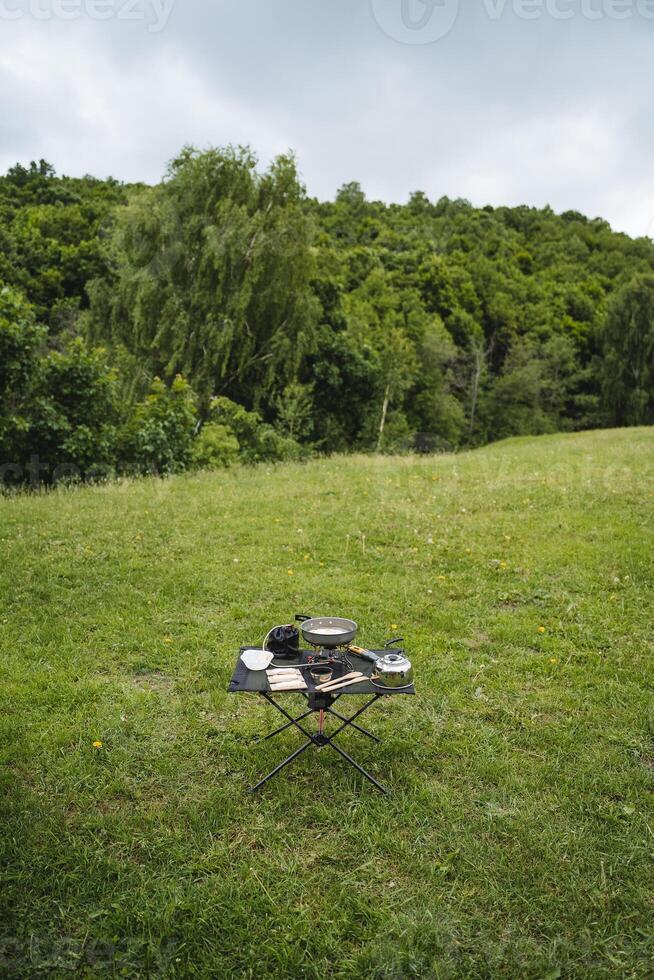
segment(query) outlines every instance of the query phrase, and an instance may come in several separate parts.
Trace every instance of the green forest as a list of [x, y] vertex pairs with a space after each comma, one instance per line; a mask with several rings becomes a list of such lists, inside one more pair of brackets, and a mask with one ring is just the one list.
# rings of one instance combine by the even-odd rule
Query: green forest
[[416, 190], [405, 205], [368, 201], [359, 183], [346, 184], [329, 203], [308, 197], [292, 154], [280, 156], [266, 169], [246, 147], [203, 150], [185, 148], [156, 187], [58, 175], [47, 161], [15, 165], [0, 180], [0, 483], [15, 486], [140, 473], [159, 473], [343, 452], [442, 452], [477, 446], [506, 436], [654, 423], [654, 243], [614, 232], [603, 219], [530, 207], [475, 207], [465, 199], [432, 201]]

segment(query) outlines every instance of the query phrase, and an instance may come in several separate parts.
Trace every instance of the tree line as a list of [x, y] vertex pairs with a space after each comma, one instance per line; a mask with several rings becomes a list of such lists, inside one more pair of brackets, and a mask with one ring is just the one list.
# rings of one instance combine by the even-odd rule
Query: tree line
[[475, 446], [511, 435], [654, 423], [654, 244], [614, 232], [603, 219], [526, 207], [474, 208], [467, 200], [431, 200], [416, 191], [405, 205], [368, 201], [358, 183], [346, 184], [329, 203], [307, 197], [293, 155], [282, 155], [264, 170], [249, 149], [227, 147], [202, 152], [185, 147], [157, 186], [122, 184], [115, 180], [59, 177], [47, 161], [12, 167], [0, 181], [0, 461], [4, 482], [24, 482], [38, 466], [40, 480], [117, 472], [172, 472], [194, 466], [216, 466], [345, 451], [432, 452]]

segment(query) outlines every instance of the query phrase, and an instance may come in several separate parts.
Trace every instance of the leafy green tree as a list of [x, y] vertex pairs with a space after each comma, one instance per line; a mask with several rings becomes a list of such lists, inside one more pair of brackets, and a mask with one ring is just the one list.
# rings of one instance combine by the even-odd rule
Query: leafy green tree
[[255, 157], [248, 151], [229, 148], [201, 153], [187, 148], [172, 165], [164, 183], [137, 196], [119, 217], [113, 244], [114, 276], [90, 284], [91, 308], [89, 327], [91, 336], [124, 347], [151, 371], [168, 380], [181, 373], [190, 380], [205, 412], [212, 396], [221, 393], [254, 408], [265, 404], [295, 378], [303, 356], [312, 349], [318, 307], [309, 285], [315, 264], [311, 250], [312, 226], [304, 211], [304, 196], [292, 157], [278, 157], [264, 174], [257, 173]]
[[[57, 357], [95, 357], [91, 347], [80, 347], [73, 356], [68, 341], [78, 335], [108, 346], [113, 372], [111, 403], [121, 407], [117, 423], [107, 402], [104, 413], [125, 434], [134, 404], [143, 423], [144, 398], [155, 375], [169, 386], [180, 372], [198, 393], [192, 452], [179, 452], [171, 429], [173, 464], [165, 455], [163, 434], [152, 454], [168, 466], [219, 465], [232, 458], [236, 439], [240, 461], [294, 458], [301, 452], [417, 448], [428, 451], [473, 445], [511, 433], [652, 421], [651, 351], [653, 242], [614, 233], [606, 222], [570, 211], [558, 216], [549, 208], [474, 208], [468, 201], [443, 198], [434, 205], [419, 191], [404, 205], [368, 200], [358, 183], [345, 184], [332, 201], [307, 200], [292, 158], [284, 155], [263, 173], [251, 151], [229, 148], [205, 153], [184, 149], [160, 185], [148, 188], [86, 178], [59, 177], [45, 160], [12, 168], [0, 181], [0, 279], [25, 299], [10, 317], [24, 361], [23, 381], [3, 384], [2, 449], [27, 458], [35, 446], [54, 459], [111, 458], [109, 430], [81, 394], [67, 408], [56, 399]], [[5, 326], [6, 372], [12, 372], [11, 332]], [[120, 468], [122, 453], [132, 444], [123, 441], [113, 453]], [[96, 381], [110, 367], [103, 354]]]
[[300, 446], [293, 438], [284, 435], [263, 421], [259, 413], [249, 411], [224, 396], [220, 396], [212, 400], [210, 408], [210, 417], [213, 423], [217, 423], [231, 432], [239, 446], [239, 458], [246, 463], [270, 462], [295, 459], [301, 454]]
[[118, 403], [116, 392], [116, 375], [107, 362], [106, 351], [88, 349], [80, 339], [67, 343], [62, 351], [48, 351], [45, 346], [45, 328], [37, 324], [32, 308], [17, 291], [4, 287], [0, 291], [0, 463], [14, 465], [13, 476], [18, 482], [28, 476], [27, 463], [35, 467], [33, 475], [40, 482], [49, 483], [65, 477], [88, 476], [92, 470], [103, 475], [114, 467]]
[[51, 351], [41, 360], [31, 411], [27, 442], [30, 453], [37, 455], [45, 482], [56, 481], [65, 477], [76, 479], [95, 475], [102, 476], [113, 471], [116, 463], [116, 441], [119, 412], [115, 373], [107, 361], [106, 350], [90, 348], [79, 338], [66, 345], [63, 351]]
[[213, 422], [206, 422], [193, 443], [192, 456], [193, 464], [197, 467], [205, 469], [227, 468], [237, 460], [240, 447], [236, 437], [228, 426]]
[[100, 233], [110, 221], [113, 209], [127, 200], [128, 189], [112, 180], [102, 181], [90, 177], [78, 178], [58, 177], [50, 164], [42, 160], [27, 167], [18, 164], [10, 169], [5, 177], [0, 177], [0, 278], [21, 290], [34, 307], [37, 318], [55, 333], [74, 330], [78, 310], [86, 305], [85, 282], [106, 273], [106, 266]]
[[410, 387], [415, 378], [417, 367], [415, 348], [399, 328], [392, 328], [385, 337], [379, 349], [379, 362], [382, 397], [376, 448], [380, 452], [384, 444], [384, 433], [389, 407], [397, 402]]
[[197, 424], [196, 398], [188, 383], [179, 375], [168, 388], [159, 377], [153, 380], [149, 394], [138, 404], [119, 434], [119, 445], [121, 468], [136, 474], [169, 474], [185, 470], [193, 462], [193, 442]]
[[460, 443], [465, 424], [464, 409], [453, 393], [453, 370], [458, 352], [453, 340], [439, 317], [430, 318], [419, 339], [417, 346], [418, 371], [413, 387], [408, 397], [407, 412], [411, 426], [417, 434], [416, 448], [423, 452], [456, 448]]
[[640, 274], [621, 287], [610, 302], [603, 329], [603, 364], [604, 400], [611, 423], [618, 425], [641, 425], [654, 423], [654, 274]]
[[371, 394], [376, 388], [379, 371], [378, 356], [369, 342], [361, 342], [343, 327], [337, 330], [324, 323], [320, 328], [317, 349], [309, 360], [303, 376], [311, 379], [313, 396], [312, 415], [314, 444], [323, 452], [345, 452], [354, 447], [361, 448], [367, 418], [370, 412]]
[[17, 290], [0, 285], [0, 464], [21, 461], [29, 445], [28, 433], [33, 402], [35, 381], [39, 365], [39, 353], [44, 340], [45, 330], [37, 324], [33, 310]]
[[313, 385], [304, 385], [297, 381], [290, 383], [278, 397], [275, 402], [278, 424], [282, 431], [292, 439], [296, 440], [300, 438], [309, 439], [313, 429], [313, 402], [312, 397]]
[[569, 402], [575, 389], [577, 371], [574, 346], [570, 339], [561, 335], [551, 337], [543, 345], [530, 336], [514, 342], [500, 375], [496, 377], [490, 389], [486, 407], [489, 418], [490, 433], [493, 438], [503, 438], [510, 435], [539, 434], [569, 428], [566, 418], [569, 414]]

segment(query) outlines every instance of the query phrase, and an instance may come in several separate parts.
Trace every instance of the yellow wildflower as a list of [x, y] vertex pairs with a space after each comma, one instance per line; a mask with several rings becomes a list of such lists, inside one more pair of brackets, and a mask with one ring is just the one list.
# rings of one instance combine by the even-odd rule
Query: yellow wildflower
[[103, 743], [99, 740], [97, 740], [92, 743], [93, 744], [93, 748], [98, 749], [103, 748]]

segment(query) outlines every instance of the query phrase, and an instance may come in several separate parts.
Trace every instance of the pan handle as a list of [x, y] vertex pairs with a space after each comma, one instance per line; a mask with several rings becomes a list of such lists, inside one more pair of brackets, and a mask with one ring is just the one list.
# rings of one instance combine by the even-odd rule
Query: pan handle
[[311, 617], [306, 615], [296, 614], [295, 619], [296, 622], [303, 622], [307, 621], [313, 617]]
[[390, 640], [384, 644], [384, 649], [386, 649], [391, 646], [398, 643], [403, 642], [404, 642], [404, 637], [400, 636]]

